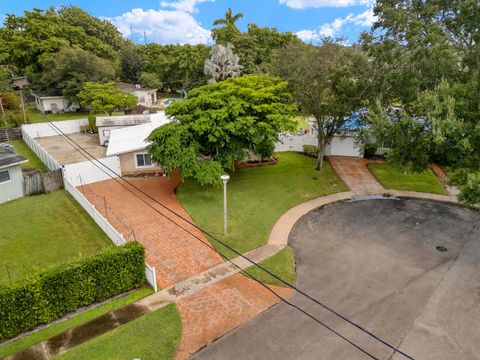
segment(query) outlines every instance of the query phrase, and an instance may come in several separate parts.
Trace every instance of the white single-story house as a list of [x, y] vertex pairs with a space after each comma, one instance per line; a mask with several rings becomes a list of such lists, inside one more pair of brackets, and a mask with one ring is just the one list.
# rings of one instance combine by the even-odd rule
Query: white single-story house
[[136, 84], [130, 84], [122, 82], [116, 82], [117, 89], [118, 88], [125, 92], [131, 93], [137, 97], [137, 105], [152, 106], [156, 105], [157, 101], [157, 95], [158, 89], [149, 88], [145, 88], [140, 85]]
[[96, 117], [96, 126], [97, 126], [100, 143], [100, 145], [104, 146], [108, 146], [112, 129], [113, 130], [148, 123], [150, 122], [150, 115], [126, 115], [122, 116], [116, 116]]
[[150, 122], [134, 126], [112, 130], [110, 134], [110, 138], [106, 154], [108, 157], [113, 156], [119, 156], [121, 172], [122, 176], [126, 175], [153, 174], [164, 173], [164, 170], [158, 165], [152, 162], [146, 150], [148, 143], [146, 140], [153, 130], [170, 122], [170, 120], [163, 111], [150, 115]]
[[17, 154], [11, 146], [4, 144], [0, 144], [0, 203], [2, 203], [19, 198], [24, 196], [24, 180], [21, 168], [22, 164], [27, 162], [27, 159]]
[[51, 113], [59, 113], [73, 111], [79, 109], [79, 105], [70, 103], [63, 95], [53, 95], [41, 93], [31, 93], [35, 99], [35, 104], [37, 108], [42, 114]]

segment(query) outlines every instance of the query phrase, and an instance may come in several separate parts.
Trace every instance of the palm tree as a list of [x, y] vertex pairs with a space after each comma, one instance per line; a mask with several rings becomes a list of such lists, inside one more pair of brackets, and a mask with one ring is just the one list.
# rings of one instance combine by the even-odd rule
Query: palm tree
[[227, 12], [225, 13], [225, 17], [220, 19], [215, 20], [213, 23], [214, 26], [223, 25], [230, 28], [236, 29], [238, 30], [235, 23], [240, 19], [244, 17], [244, 13], [238, 13], [234, 15], [232, 9], [228, 8]]

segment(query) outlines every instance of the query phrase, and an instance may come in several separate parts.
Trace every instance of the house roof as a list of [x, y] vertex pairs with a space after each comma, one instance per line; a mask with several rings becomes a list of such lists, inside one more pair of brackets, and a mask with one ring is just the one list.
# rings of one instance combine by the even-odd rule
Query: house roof
[[114, 85], [118, 88], [126, 92], [130, 92], [130, 93], [142, 91], [143, 92], [155, 92], [159, 89], [141, 87], [143, 86], [140, 85], [132, 84], [124, 82], [118, 82]]
[[127, 115], [123, 116], [118, 116], [96, 117], [96, 127], [113, 126], [126, 126], [137, 125], [151, 122], [149, 115]]
[[166, 116], [164, 111], [149, 115], [151, 121], [147, 123], [130, 127], [112, 130], [110, 136], [108, 148], [106, 154], [108, 156], [113, 156], [145, 149], [148, 144], [146, 139], [154, 129], [155, 129], [170, 122], [172, 119]]
[[31, 94], [35, 97], [42, 98], [64, 98], [64, 97], [61, 93], [53, 92], [52, 93], [48, 92], [36, 92]]
[[10, 166], [22, 164], [28, 161], [25, 157], [19, 155], [13, 151], [5, 147], [1, 146], [0, 147], [0, 168], [10, 167]]

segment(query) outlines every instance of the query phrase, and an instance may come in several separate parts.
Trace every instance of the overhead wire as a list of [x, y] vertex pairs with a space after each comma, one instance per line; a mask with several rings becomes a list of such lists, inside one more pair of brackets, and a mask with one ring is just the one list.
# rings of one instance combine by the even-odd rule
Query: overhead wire
[[[95, 166], [148, 205], [157, 212], [185, 231], [206, 246], [218, 252], [220, 255], [239, 268], [236, 264], [211, 245], [206, 243], [200, 238], [171, 219], [140, 197], [132, 190], [120, 182], [112, 174], [112, 173], [138, 191], [163, 208], [223, 246], [234, 253], [290, 288], [296, 291], [318, 305], [361, 331], [389, 348], [395, 353], [399, 354], [410, 360], [416, 360], [412, 357], [381, 338], [362, 326], [354, 322], [327, 305], [320, 301], [278, 276], [259, 264], [233, 248], [229, 245], [214, 236], [194, 223], [168, 207], [126, 179], [95, 157], [51, 122], [47, 121], [50, 126], [55, 128], [54, 130], [59, 134], [65, 137], [75, 144], [79, 149], [74, 147], [75, 150], [80, 152], [85, 158]], [[86, 156], [82, 151], [95, 160], [111, 173], [109, 173], [105, 170], [101, 169], [97, 164]], [[275, 293], [278, 298], [292, 306], [295, 306], [279, 295]], [[255, 280], [272, 292], [270, 288], [255, 278]], [[356, 347], [358, 347], [345, 338], [344, 339]], [[323, 326], [327, 327], [325, 324], [321, 323]]]

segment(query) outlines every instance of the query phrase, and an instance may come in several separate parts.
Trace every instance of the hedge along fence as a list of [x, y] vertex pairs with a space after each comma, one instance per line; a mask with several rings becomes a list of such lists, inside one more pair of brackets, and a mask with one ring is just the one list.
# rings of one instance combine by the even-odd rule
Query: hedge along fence
[[29, 278], [4, 286], [0, 288], [0, 340], [13, 337], [24, 331], [32, 329], [41, 324], [50, 322], [76, 310], [79, 306], [86, 306], [140, 286], [145, 283], [144, 258], [145, 254], [143, 246], [136, 242], [130, 242], [124, 246], [105, 249], [90, 257], [80, 258], [71, 262], [54, 266]]

